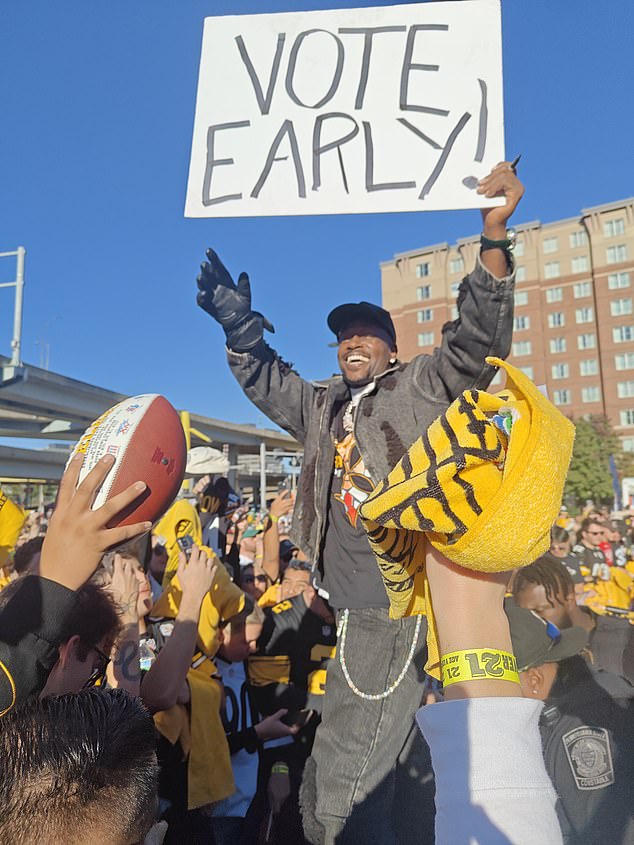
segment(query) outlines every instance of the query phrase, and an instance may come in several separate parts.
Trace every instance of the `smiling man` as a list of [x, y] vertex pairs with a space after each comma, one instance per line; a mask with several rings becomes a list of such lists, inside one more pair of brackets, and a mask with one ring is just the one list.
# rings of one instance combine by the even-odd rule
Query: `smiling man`
[[229, 363], [244, 392], [264, 414], [304, 444], [304, 458], [290, 537], [313, 563], [321, 591], [335, 611], [341, 634], [336, 657], [329, 669], [323, 716], [306, 774], [303, 807], [307, 839], [327, 845], [366, 842], [422, 845], [433, 838], [433, 818], [424, 816], [421, 786], [415, 775], [429, 770], [414, 719], [423, 694], [425, 638], [424, 618], [389, 619], [387, 593], [358, 515], [359, 506], [433, 420], [466, 388], [487, 388], [496, 371], [484, 361], [489, 354], [505, 359], [511, 344], [513, 308], [513, 265], [506, 225], [524, 191], [510, 164], [503, 162], [479, 184], [478, 192], [488, 197], [505, 196], [506, 205], [484, 210], [481, 254], [473, 271], [463, 280], [458, 299], [459, 317], [444, 327], [441, 346], [431, 355], [420, 355], [408, 363], [398, 360], [395, 328], [387, 310], [367, 302], [344, 304], [333, 310], [327, 321], [337, 340], [340, 375], [321, 382], [306, 382], [264, 342], [264, 329], [273, 329], [261, 313], [252, 310], [249, 277], [242, 272], [236, 286], [215, 252], [209, 249], [198, 279], [198, 304], [221, 324], [226, 334]]

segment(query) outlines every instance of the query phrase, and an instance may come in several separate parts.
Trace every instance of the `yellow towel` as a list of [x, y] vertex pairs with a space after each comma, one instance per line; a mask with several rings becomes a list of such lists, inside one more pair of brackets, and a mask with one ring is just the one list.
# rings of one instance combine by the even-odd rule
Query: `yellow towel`
[[273, 584], [268, 588], [258, 600], [258, 605], [263, 608], [274, 606], [281, 601], [281, 584]]
[[210, 676], [207, 668], [202, 666], [188, 671], [187, 679], [190, 690], [190, 711], [183, 705], [176, 705], [166, 711], [162, 711], [154, 715], [155, 728], [173, 745], [179, 743], [183, 753], [183, 758], [188, 760], [188, 809], [193, 809], [222, 800], [233, 793], [235, 786], [227, 741], [220, 714], [222, 698], [222, 685]]
[[[234, 786], [229, 752], [220, 716], [221, 686], [212, 676], [217, 672], [213, 659], [218, 647], [217, 631], [220, 621], [229, 619], [244, 608], [245, 595], [231, 580], [224, 566], [220, 563], [210, 591], [203, 600], [198, 626], [198, 649], [187, 677], [191, 695], [189, 711], [179, 705], [154, 716], [157, 729], [173, 744], [179, 740], [185, 754], [189, 753], [188, 768], [188, 805], [190, 809], [221, 800], [234, 792]], [[150, 611], [152, 618], [176, 618], [183, 592], [176, 575]], [[187, 720], [187, 725], [183, 725], [183, 712]], [[210, 557], [214, 553], [206, 549]]]
[[24, 510], [7, 497], [5, 493], [0, 488], [0, 567], [4, 567], [7, 563], [10, 555], [13, 551], [18, 539], [26, 517]]
[[439, 660], [433, 616], [425, 570], [425, 537], [449, 559], [468, 569], [491, 572], [515, 569], [532, 562], [550, 547], [550, 529], [559, 512], [564, 482], [572, 451], [575, 427], [541, 393], [521, 371], [497, 358], [487, 358], [487, 362], [506, 370], [508, 387], [496, 395], [476, 390], [465, 391], [408, 450], [399, 463], [363, 504], [360, 513], [390, 598], [390, 613], [394, 618], [423, 613], [428, 615], [428, 671], [437, 677]]

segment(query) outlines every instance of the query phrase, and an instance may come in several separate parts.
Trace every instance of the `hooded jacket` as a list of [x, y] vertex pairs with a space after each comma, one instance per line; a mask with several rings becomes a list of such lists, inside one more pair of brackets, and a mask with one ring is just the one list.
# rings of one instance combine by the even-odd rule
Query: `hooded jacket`
[[[431, 355], [421, 354], [408, 363], [398, 362], [375, 379], [373, 389], [361, 398], [355, 417], [354, 434], [366, 468], [375, 484], [386, 476], [410, 446], [462, 391], [472, 387], [486, 389], [497, 370], [484, 362], [487, 356], [507, 357], [512, 335], [514, 274], [498, 279], [489, 273], [478, 258], [474, 271], [462, 280], [458, 298], [458, 317], [443, 327], [441, 344]], [[262, 339], [246, 352], [228, 348], [228, 358], [231, 369], [249, 399], [274, 422], [304, 445], [304, 456], [290, 537], [313, 562], [319, 560], [324, 535], [335, 448], [332, 430], [337, 414], [350, 397], [350, 391], [340, 374], [323, 381], [310, 382], [303, 379]]]

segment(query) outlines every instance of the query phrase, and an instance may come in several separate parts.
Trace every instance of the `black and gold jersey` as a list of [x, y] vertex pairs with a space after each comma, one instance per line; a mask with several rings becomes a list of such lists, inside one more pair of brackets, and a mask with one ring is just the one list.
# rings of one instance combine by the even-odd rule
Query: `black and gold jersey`
[[[336, 640], [336, 631], [334, 623], [330, 624], [309, 609], [302, 594], [279, 603], [268, 609], [261, 636], [258, 641], [258, 653], [248, 660], [250, 683], [257, 688], [274, 684], [292, 687], [293, 691], [288, 704], [292, 709], [306, 707], [321, 711], [321, 701], [325, 688], [327, 665], [330, 658], [334, 656]], [[281, 692], [278, 687], [278, 700]]]

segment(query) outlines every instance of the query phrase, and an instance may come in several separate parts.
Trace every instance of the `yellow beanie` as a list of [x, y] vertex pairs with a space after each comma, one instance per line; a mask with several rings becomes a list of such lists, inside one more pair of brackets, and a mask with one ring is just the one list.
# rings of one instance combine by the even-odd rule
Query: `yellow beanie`
[[473, 389], [463, 392], [413, 445], [385, 480], [379, 484], [359, 510], [387, 589], [393, 618], [429, 612], [430, 606], [424, 569], [425, 538], [449, 559], [468, 569], [490, 572], [516, 569], [532, 562], [550, 547], [550, 529], [559, 512], [565, 479], [572, 452], [574, 427], [520, 370], [497, 358], [487, 358], [487, 362], [507, 372], [507, 387], [496, 395]]

